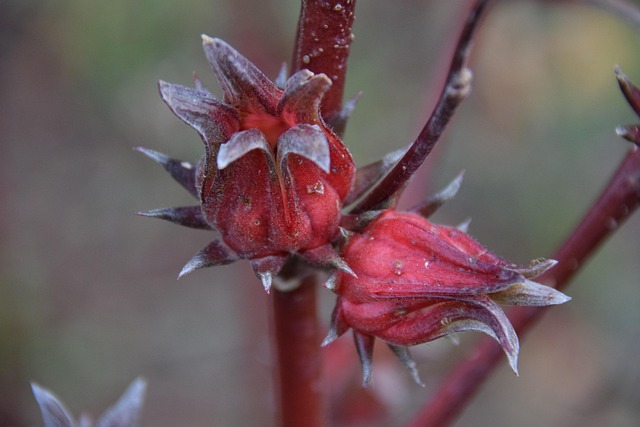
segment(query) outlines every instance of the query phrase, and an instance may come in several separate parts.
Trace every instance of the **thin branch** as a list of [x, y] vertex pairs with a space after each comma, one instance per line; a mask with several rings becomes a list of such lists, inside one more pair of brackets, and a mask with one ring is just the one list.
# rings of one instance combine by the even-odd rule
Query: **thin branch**
[[470, 91], [471, 79], [471, 71], [467, 68], [467, 64], [472, 43], [484, 12], [489, 0], [476, 0], [472, 6], [457, 43], [443, 90], [432, 114], [422, 131], [403, 157], [394, 167], [351, 212], [360, 213], [365, 211], [387, 207], [392, 199], [402, 190], [408, 181], [425, 160], [441, 136], [460, 103]]
[[[640, 150], [634, 147], [627, 155], [609, 183], [583, 219], [553, 257], [559, 264], [540, 277], [540, 281], [560, 289], [565, 287], [589, 257], [640, 205]], [[468, 357], [458, 364], [444, 380], [432, 400], [426, 404], [409, 425], [411, 427], [441, 427], [449, 425], [454, 421], [503, 357], [499, 346], [489, 339], [484, 339]], [[544, 307], [518, 307], [510, 310], [509, 317], [518, 335], [524, 335], [544, 312]]]
[[311, 275], [297, 288], [289, 292], [273, 289], [273, 305], [275, 332], [278, 357], [281, 426], [286, 427], [296, 427], [300, 426], [319, 427], [326, 426], [325, 409], [322, 397], [323, 391], [321, 384], [321, 361], [320, 346], [321, 340], [316, 309], [316, 275]]
[[292, 63], [292, 73], [302, 69], [307, 69], [315, 73], [325, 73], [332, 81], [332, 85], [322, 102], [321, 110], [323, 118], [328, 121], [341, 110], [347, 67], [347, 62], [353, 37], [351, 31], [354, 19], [355, 0], [303, 0], [299, 19]]

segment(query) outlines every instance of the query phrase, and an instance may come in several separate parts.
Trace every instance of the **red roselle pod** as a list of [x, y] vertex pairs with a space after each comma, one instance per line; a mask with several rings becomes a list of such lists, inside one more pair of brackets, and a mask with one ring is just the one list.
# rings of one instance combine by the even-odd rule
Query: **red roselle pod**
[[505, 351], [513, 370], [517, 372], [518, 339], [508, 319], [498, 304], [540, 306], [565, 303], [570, 298], [552, 288], [531, 280], [556, 264], [551, 260], [536, 260], [529, 268], [515, 265], [491, 253], [463, 231], [456, 228], [436, 225], [419, 215], [386, 210], [359, 233], [351, 236], [343, 249], [343, 258], [356, 275], [337, 272], [337, 279], [331, 286], [338, 295], [330, 332], [324, 344], [328, 344], [350, 328], [354, 330], [365, 373], [365, 384], [370, 380], [370, 361], [374, 336], [388, 343], [412, 370], [416, 378], [414, 364], [405, 348], [430, 341], [452, 333], [470, 330], [482, 331], [496, 339]]
[[144, 212], [143, 215], [158, 217], [189, 227], [216, 230], [221, 236], [200, 252], [185, 266], [180, 275], [205, 267], [228, 263], [241, 258], [250, 260], [256, 273], [268, 291], [273, 276], [279, 271], [291, 254], [300, 254], [313, 264], [349, 270], [330, 245], [338, 231], [342, 205], [354, 182], [355, 166], [348, 149], [325, 123], [320, 114], [320, 104], [332, 81], [327, 76], [302, 70], [291, 76], [281, 88], [271, 81], [252, 63], [223, 41], [203, 36], [204, 51], [224, 94], [224, 100], [217, 100], [196, 78], [196, 87], [192, 88], [160, 81], [159, 88], [163, 100], [180, 119], [198, 131], [205, 145], [205, 153], [196, 168], [150, 150], [139, 149], [160, 163], [184, 186], [200, 199], [200, 205]]

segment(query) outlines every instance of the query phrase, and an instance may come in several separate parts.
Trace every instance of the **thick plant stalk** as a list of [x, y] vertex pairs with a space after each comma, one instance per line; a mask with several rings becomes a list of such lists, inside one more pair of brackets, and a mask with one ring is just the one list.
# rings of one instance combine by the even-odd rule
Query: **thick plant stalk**
[[[319, 427], [327, 425], [322, 384], [319, 326], [316, 303], [317, 274], [311, 273], [294, 289], [283, 291], [276, 286], [273, 296], [274, 327], [279, 371], [278, 380], [281, 425], [285, 427]], [[351, 29], [354, 18], [355, 0], [333, 1], [303, 0], [300, 14], [292, 63], [292, 73], [302, 69], [308, 69], [315, 73], [324, 73], [331, 79], [332, 83], [321, 104], [321, 114], [327, 122], [341, 111], [350, 44], [352, 39]], [[299, 266], [293, 265], [292, 269], [296, 271]], [[299, 260], [292, 260], [293, 264], [298, 264]]]
[[356, 0], [302, 0], [301, 14], [299, 19], [292, 63], [292, 73], [302, 69], [307, 69], [315, 73], [324, 73], [331, 79], [332, 85], [322, 103], [321, 111], [325, 120], [329, 120], [341, 110], [342, 104], [350, 45], [353, 38], [351, 30], [355, 16], [354, 13]]
[[326, 426], [325, 411], [322, 395], [321, 372], [320, 336], [318, 327], [316, 303], [316, 280], [314, 274], [302, 282], [298, 288], [289, 292], [273, 289], [273, 305], [276, 346], [278, 354], [280, 409], [281, 425], [285, 427], [307, 426], [312, 427]]
[[[564, 288], [603, 241], [615, 231], [640, 205], [640, 150], [634, 147], [628, 154], [605, 189], [582, 220], [552, 258], [558, 260], [558, 265], [540, 277], [540, 281], [560, 289]], [[502, 352], [499, 346], [489, 339], [484, 339], [469, 356], [457, 365], [444, 380], [433, 398], [421, 410], [409, 425], [411, 427], [441, 427], [450, 425], [458, 416], [483, 383], [502, 359]], [[524, 335], [545, 311], [543, 307], [518, 307], [509, 312], [509, 318], [519, 336]]]

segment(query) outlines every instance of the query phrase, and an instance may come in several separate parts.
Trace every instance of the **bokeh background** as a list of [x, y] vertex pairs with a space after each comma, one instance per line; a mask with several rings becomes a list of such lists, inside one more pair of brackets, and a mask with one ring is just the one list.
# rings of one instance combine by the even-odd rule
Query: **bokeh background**
[[[293, 0], [185, 0], [1, 0], [0, 17], [0, 426], [40, 426], [40, 415], [28, 385], [32, 380], [55, 391], [74, 413], [101, 414], [137, 375], [150, 383], [141, 426], [273, 426], [272, 359], [269, 338], [269, 299], [245, 263], [199, 271], [175, 282], [182, 265], [209, 240], [207, 234], [136, 216], [138, 210], [192, 204], [190, 197], [155, 164], [130, 148], [141, 145], [193, 162], [203, 153], [198, 136], [169, 112], [157, 95], [156, 80], [190, 84], [194, 69], [213, 92], [220, 93], [199, 46], [201, 32], [226, 39], [273, 77], [291, 54], [299, 3]], [[471, 234], [498, 254], [522, 263], [553, 252], [601, 189], [629, 147], [613, 131], [616, 125], [638, 122], [618, 91], [613, 71], [616, 63], [636, 82], [640, 82], [640, 29], [600, 10], [558, 1], [499, 1], [485, 21], [473, 55], [474, 87], [429, 163], [405, 195], [409, 205], [466, 169], [465, 181], [459, 195], [436, 215], [437, 222], [455, 224], [472, 217]], [[503, 364], [459, 420], [458, 426], [636, 426], [640, 424], [640, 263], [640, 218], [635, 216], [600, 249], [568, 290], [574, 301], [551, 311], [522, 344], [519, 379]], [[364, 92], [344, 137], [359, 166], [413, 141], [435, 100], [466, 1], [359, 0], [346, 96]], [[416, 387], [401, 366], [382, 349], [375, 355], [374, 386], [366, 395], [358, 391], [360, 372], [349, 336], [325, 349], [335, 425], [400, 425], [429, 397], [445, 372], [479, 336], [469, 333], [457, 347], [445, 339], [413, 350], [427, 388]], [[328, 319], [334, 297], [322, 288], [322, 315]]]

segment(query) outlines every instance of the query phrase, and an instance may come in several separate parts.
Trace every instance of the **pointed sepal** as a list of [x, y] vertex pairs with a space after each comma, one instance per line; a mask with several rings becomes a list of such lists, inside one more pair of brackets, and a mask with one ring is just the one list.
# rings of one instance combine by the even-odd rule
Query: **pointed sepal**
[[326, 173], [330, 172], [330, 157], [329, 142], [325, 134], [318, 125], [299, 124], [289, 129], [280, 136], [278, 143], [277, 161], [283, 171], [287, 169], [285, 162], [291, 154], [295, 154], [310, 160]]
[[108, 409], [96, 423], [96, 427], [138, 427], [146, 390], [146, 381], [140, 378], [138, 378], [131, 384], [119, 400], [112, 407]]
[[509, 320], [502, 309], [490, 298], [486, 296], [480, 296], [469, 301], [483, 310], [475, 311], [468, 319], [480, 321], [480, 331], [484, 332], [493, 337], [499, 343], [507, 357], [510, 366], [516, 375], [518, 375], [518, 369], [517, 365], [519, 352], [519, 340], [515, 331]]
[[618, 66], [615, 67], [615, 72], [620, 88], [628, 102], [637, 115], [640, 116], [640, 89], [632, 83], [628, 77], [622, 72]]
[[552, 259], [539, 258], [532, 261], [528, 267], [516, 267], [511, 269], [523, 275], [525, 278], [530, 279], [540, 276], [548, 270], [552, 268], [557, 265], [557, 261]]
[[363, 388], [367, 388], [370, 384], [372, 380], [372, 361], [375, 339], [373, 336], [363, 334], [354, 330], [353, 334], [357, 352], [362, 366], [363, 378], [362, 384]]
[[208, 149], [213, 151], [220, 144], [227, 140], [233, 132], [238, 131], [239, 115], [234, 109], [218, 101], [205, 89], [195, 89], [176, 84], [160, 81], [158, 85], [161, 96], [163, 100], [177, 117], [185, 123], [194, 128], [200, 135]]
[[470, 225], [472, 221], [472, 219], [470, 218], [468, 218], [466, 219], [454, 227], [458, 230], [464, 233], [467, 233], [469, 230]]
[[540, 306], [557, 305], [562, 304], [571, 300], [571, 298], [563, 293], [551, 287], [543, 285], [526, 279], [523, 283], [516, 284], [502, 291], [496, 293], [490, 294], [491, 299], [500, 304], [507, 305], [534, 306]]
[[289, 78], [286, 82], [283, 95], [278, 106], [278, 110], [284, 118], [291, 122], [316, 124], [321, 122], [319, 114], [320, 104], [324, 95], [328, 90], [332, 83], [330, 79], [324, 74], [315, 74], [308, 70], [304, 69], [297, 72]]
[[[196, 90], [200, 91], [204, 91], [208, 92], [208, 91], [201, 80], [197, 72], [194, 71], [193, 74], [194, 85]], [[209, 95], [215, 100], [215, 96], [209, 92]]]
[[347, 123], [350, 117], [363, 93], [359, 91], [357, 94], [345, 102], [341, 110], [337, 113], [330, 119], [328, 123], [329, 125], [339, 138], [343, 137], [345, 132]]
[[280, 69], [278, 74], [274, 80], [275, 85], [279, 88], [284, 89], [288, 77], [288, 73], [287, 66], [286, 62], [283, 62]]
[[336, 305], [332, 313], [329, 330], [321, 345], [322, 348], [328, 345], [344, 334], [350, 327], [345, 321], [343, 316], [342, 309], [340, 302], [340, 298], [339, 297]]
[[178, 278], [179, 278], [196, 270], [219, 265], [225, 265], [233, 262], [239, 259], [238, 255], [229, 248], [224, 243], [219, 240], [215, 240], [195, 255], [183, 268], [179, 274]]
[[272, 286], [274, 277], [278, 274], [288, 259], [288, 255], [275, 255], [251, 260], [251, 265], [256, 275], [263, 285], [266, 292], [269, 293]]
[[432, 215], [443, 205], [450, 200], [453, 199], [459, 190], [464, 176], [464, 171], [462, 171], [443, 189], [409, 210], [410, 212], [417, 213], [425, 218], [429, 218]]
[[38, 404], [43, 417], [44, 427], [75, 427], [75, 421], [66, 407], [52, 392], [32, 382], [31, 386], [34, 396]]
[[189, 206], [187, 207], [167, 208], [138, 212], [138, 215], [162, 219], [179, 225], [191, 228], [211, 230], [212, 228], [205, 220], [200, 206]]
[[196, 175], [194, 166], [188, 162], [177, 160], [159, 152], [141, 147], [134, 147], [134, 149], [142, 153], [162, 166], [175, 180], [195, 197], [198, 198], [198, 192], [196, 186]]
[[223, 40], [202, 35], [204, 49], [206, 57], [212, 68], [220, 84], [224, 94], [224, 99], [227, 104], [232, 105], [243, 111], [264, 112], [275, 115], [278, 102], [283, 92], [270, 80], [251, 62]]
[[335, 290], [337, 286], [339, 275], [337, 271], [333, 271], [331, 272], [330, 272], [327, 278], [323, 284], [324, 285], [322, 286], [331, 291], [335, 291]]
[[310, 250], [305, 251], [300, 254], [306, 261], [315, 266], [322, 268], [339, 270], [347, 274], [357, 277], [353, 271], [348, 265], [340, 256], [336, 251], [331, 244], [326, 244]]
[[626, 126], [618, 126], [615, 130], [617, 135], [637, 145], [640, 145], [640, 125], [628, 125]]
[[395, 164], [401, 159], [406, 152], [408, 148], [404, 148], [387, 154], [381, 159], [357, 169], [356, 174], [355, 181], [352, 189], [345, 199], [345, 205], [348, 205], [354, 202], [367, 193], [373, 184], [382, 178], [386, 173], [390, 171]]
[[408, 347], [389, 344], [387, 345], [391, 350], [398, 358], [404, 365], [411, 375], [415, 383], [420, 386], [425, 387], [425, 385], [420, 378], [416, 363], [411, 355]]
[[244, 131], [238, 132], [233, 135], [228, 142], [220, 146], [217, 157], [217, 165], [218, 169], [223, 170], [230, 164], [243, 157], [249, 152], [253, 150], [261, 150], [269, 157], [273, 157], [272, 151], [263, 133], [257, 129], [250, 129]]

